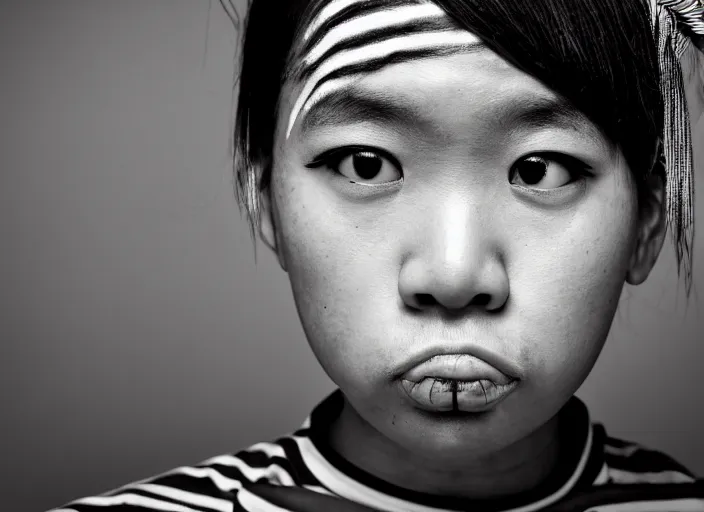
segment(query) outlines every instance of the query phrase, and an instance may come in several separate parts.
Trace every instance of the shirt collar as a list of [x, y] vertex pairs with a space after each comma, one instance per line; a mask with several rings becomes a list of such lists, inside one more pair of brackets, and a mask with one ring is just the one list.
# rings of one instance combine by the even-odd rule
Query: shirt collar
[[343, 458], [327, 444], [327, 427], [339, 416], [344, 402], [342, 392], [338, 389], [316, 406], [294, 438], [299, 448], [304, 463], [322, 485], [343, 498], [380, 510], [391, 512], [451, 512], [471, 509], [489, 512], [533, 512], [553, 504], [573, 491], [593, 484], [603, 464], [603, 433], [591, 423], [586, 405], [576, 397], [572, 397], [560, 411], [561, 433], [568, 436], [567, 451], [551, 477], [536, 489], [508, 499], [482, 500], [471, 500], [441, 496], [411, 491], [386, 482], [356, 467]]

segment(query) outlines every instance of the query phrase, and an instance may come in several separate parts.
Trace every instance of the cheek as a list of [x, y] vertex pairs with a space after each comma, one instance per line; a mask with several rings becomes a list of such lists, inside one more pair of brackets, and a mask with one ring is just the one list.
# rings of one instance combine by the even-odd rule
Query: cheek
[[523, 237], [521, 247], [515, 251], [515, 262], [509, 269], [515, 321], [512, 325], [518, 340], [523, 339], [524, 356], [534, 372], [542, 375], [546, 384], [572, 380], [575, 390], [591, 370], [607, 336], [618, 304], [633, 250], [636, 216], [633, 202], [614, 197], [612, 201], [601, 201], [588, 204], [569, 224], [566, 229], [554, 229], [549, 226]]
[[[304, 172], [297, 171], [286, 174], [272, 183], [277, 205], [277, 223], [292, 290], [301, 322], [312, 349], [335, 381], [345, 380], [345, 375], [370, 373], [366, 362], [378, 361], [385, 346], [374, 341], [383, 336], [398, 305], [397, 282], [392, 268], [394, 249], [384, 233], [357, 227], [366, 220], [348, 213], [338, 197], [318, 179], [313, 179]], [[375, 215], [374, 208], [370, 208], [367, 215], [371, 218]]]

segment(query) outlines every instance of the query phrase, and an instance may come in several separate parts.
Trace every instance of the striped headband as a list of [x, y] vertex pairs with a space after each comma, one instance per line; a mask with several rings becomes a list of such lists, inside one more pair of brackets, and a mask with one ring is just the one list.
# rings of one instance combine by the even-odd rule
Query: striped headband
[[307, 111], [324, 96], [348, 86], [362, 73], [373, 71], [391, 63], [414, 57], [446, 55], [468, 50], [481, 44], [479, 38], [454, 24], [450, 17], [438, 6], [428, 0], [333, 0], [311, 21], [303, 35], [300, 50], [295, 58], [296, 66], [291, 74], [297, 80], [304, 84], [291, 111], [286, 133], [288, 138], [297, 119]]

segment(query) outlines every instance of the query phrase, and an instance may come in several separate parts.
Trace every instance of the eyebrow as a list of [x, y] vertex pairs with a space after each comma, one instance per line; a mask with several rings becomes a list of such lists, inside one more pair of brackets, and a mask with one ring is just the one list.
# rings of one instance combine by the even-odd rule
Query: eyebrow
[[[562, 130], [578, 132], [608, 152], [612, 150], [613, 146], [600, 128], [583, 112], [566, 99], [561, 97], [551, 97], [537, 96], [528, 100], [523, 99], [515, 100], [502, 109], [501, 115], [497, 116], [504, 124], [506, 131], [515, 131], [524, 129], [536, 131], [558, 128]], [[520, 105], [517, 109], [516, 104]]]
[[379, 91], [363, 91], [358, 87], [353, 86], [333, 91], [317, 101], [305, 114], [301, 122], [301, 133], [305, 134], [315, 129], [327, 127], [366, 122], [374, 122], [416, 128], [423, 123], [421, 110], [419, 106], [401, 99]]
[[535, 97], [528, 100], [521, 99], [515, 102], [519, 107], [512, 102], [501, 108], [501, 114], [499, 118], [511, 127], [523, 127], [536, 129], [555, 128], [555, 127], [567, 130], [582, 131], [588, 128], [593, 130], [592, 125], [587, 116], [566, 100], [559, 98]]
[[[392, 94], [351, 86], [334, 91], [320, 99], [305, 114], [301, 122], [301, 133], [305, 135], [314, 129], [367, 122], [396, 126], [415, 131], [432, 130], [432, 124], [424, 114], [422, 107], [414, 103], [406, 101]], [[601, 146], [605, 145], [605, 141], [599, 129], [580, 111], [565, 99], [536, 96], [531, 98], [518, 97], [505, 101], [498, 107], [493, 118], [497, 119], [497, 127], [505, 131], [536, 131], [554, 128], [580, 132]]]

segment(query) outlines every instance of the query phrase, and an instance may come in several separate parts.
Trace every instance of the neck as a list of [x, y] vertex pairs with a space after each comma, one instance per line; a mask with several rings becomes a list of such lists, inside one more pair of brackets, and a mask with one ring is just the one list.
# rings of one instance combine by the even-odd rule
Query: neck
[[496, 453], [481, 455], [449, 466], [417, 455], [401, 447], [382, 435], [359, 416], [346, 399], [343, 410], [329, 431], [329, 441], [332, 448], [350, 463], [372, 475], [398, 487], [418, 492], [461, 498], [481, 500], [512, 497], [536, 488], [550, 477], [558, 464], [558, 455], [562, 450], [558, 429], [558, 415], [525, 438]]

